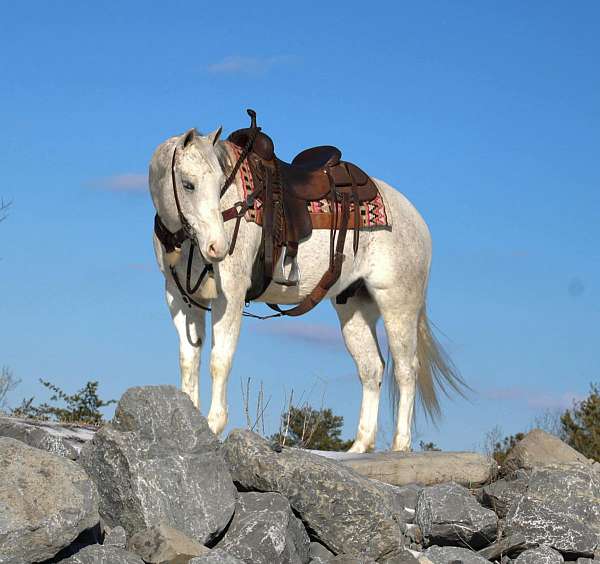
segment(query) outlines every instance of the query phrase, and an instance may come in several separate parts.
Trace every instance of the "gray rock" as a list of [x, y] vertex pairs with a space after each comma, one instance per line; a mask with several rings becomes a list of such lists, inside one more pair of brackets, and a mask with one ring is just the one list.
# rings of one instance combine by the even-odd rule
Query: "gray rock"
[[407, 523], [413, 523], [415, 518], [416, 507], [418, 496], [423, 487], [417, 484], [411, 484], [404, 486], [397, 486], [386, 484], [382, 482], [380, 487], [383, 487], [385, 491], [389, 492], [389, 500], [394, 508], [396, 513], [400, 516], [401, 520]]
[[0, 437], [6, 437], [13, 438], [31, 446], [74, 460], [78, 459], [81, 448], [94, 436], [95, 430], [92, 426], [87, 427], [44, 421], [7, 417], [0, 417]]
[[245, 564], [243, 561], [229, 554], [221, 549], [217, 548], [212, 550], [211, 550], [206, 554], [202, 556], [193, 558], [189, 562], [189, 564]]
[[481, 507], [467, 489], [457, 484], [449, 483], [424, 488], [419, 495], [416, 513], [416, 522], [421, 529], [424, 538], [427, 544], [459, 545], [477, 548], [490, 544], [497, 536], [498, 519], [493, 511]]
[[73, 556], [61, 561], [61, 564], [144, 564], [143, 560], [138, 556], [117, 547], [100, 545], [92, 545], [82, 549]]
[[423, 542], [423, 537], [422, 532], [419, 526], [415, 524], [410, 523], [403, 526], [403, 531], [407, 539], [411, 541], [409, 547], [409, 548], [420, 549]]
[[473, 552], [464, 548], [456, 547], [449, 547], [433, 546], [424, 551], [423, 555], [433, 563], [431, 564], [453, 564], [456, 560], [462, 564], [489, 564], [489, 561], [485, 559]]
[[419, 564], [419, 560], [411, 554], [407, 549], [400, 554], [389, 559], [385, 559], [380, 562], [383, 564]]
[[334, 459], [352, 468], [360, 474], [376, 480], [399, 486], [411, 484], [431, 485], [453, 481], [465, 486], [476, 487], [489, 482], [494, 478], [498, 470], [497, 464], [492, 458], [478, 453], [468, 452], [390, 452], [359, 454], [353, 453], [343, 453], [324, 451], [310, 451], [321, 456]]
[[73, 542], [80, 533], [97, 525], [99, 521], [98, 508], [98, 496], [95, 486], [80, 466], [72, 461], [29, 446], [13, 438], [0, 438], [0, 563], [19, 564], [47, 560]]
[[521, 477], [517, 479], [502, 479], [483, 487], [481, 491], [481, 502], [484, 506], [494, 510], [500, 519], [505, 518], [509, 508], [513, 501], [523, 495], [527, 488], [528, 478]]
[[546, 544], [562, 552], [580, 556], [592, 556], [600, 541], [600, 476], [588, 464], [576, 466], [536, 468], [532, 472], [526, 492], [511, 504], [506, 519], [506, 533], [521, 532], [530, 545]]
[[106, 535], [104, 539], [103, 546], [113, 546], [119, 548], [125, 549], [127, 545], [127, 536], [126, 532], [123, 527], [117, 526], [110, 530]]
[[225, 536], [218, 546], [230, 554], [244, 561], [259, 564], [298, 564], [308, 562], [310, 540], [301, 521], [295, 517], [286, 498], [278, 493], [249, 493], [240, 493], [233, 519]]
[[312, 559], [316, 558], [320, 558], [324, 560], [327, 560], [335, 556], [332, 552], [320, 543], [316, 542], [310, 542], [309, 549], [309, 557]]
[[275, 452], [267, 441], [255, 434], [245, 430], [233, 430], [222, 446], [234, 480], [245, 490], [268, 491], [278, 491], [288, 499], [292, 507], [310, 530], [313, 538], [321, 542], [336, 553], [364, 554], [375, 559], [392, 556], [400, 552], [403, 545], [403, 538], [400, 522], [394, 518], [394, 511], [389, 500], [389, 493], [374, 481], [365, 478], [339, 463], [301, 450], [284, 448], [282, 452]]
[[530, 470], [534, 468], [557, 464], [590, 464], [587, 458], [555, 436], [535, 428], [513, 447], [506, 458], [503, 467], [503, 472], [511, 472], [517, 469], [523, 469]]
[[209, 553], [209, 549], [177, 530], [162, 524], [139, 532], [132, 536], [128, 543], [128, 550], [138, 555], [148, 564], [187, 564], [191, 558]]
[[583, 557], [581, 557], [577, 559], [576, 564], [594, 564], [594, 562], [598, 562], [599, 561], [594, 559]]
[[515, 559], [515, 564], [563, 564], [564, 560], [561, 554], [545, 544], [539, 547], [534, 549], [530, 549], [523, 552]]
[[341, 554], [334, 557], [327, 562], [334, 564], [376, 564], [375, 560], [367, 556], [359, 556], [353, 555]]
[[525, 542], [525, 537], [519, 533], [508, 535], [509, 536], [500, 537], [497, 541], [486, 547], [478, 551], [478, 555], [489, 560], [494, 561], [501, 559], [509, 554], [518, 553], [532, 547]]
[[109, 526], [122, 525], [129, 535], [155, 525], [164, 524], [181, 531], [204, 545], [222, 532], [233, 514], [237, 494], [220, 450], [220, 444], [186, 394], [171, 386], [157, 386], [128, 389], [119, 402], [113, 422], [102, 428], [81, 451], [80, 462], [97, 484], [100, 495], [100, 513]]

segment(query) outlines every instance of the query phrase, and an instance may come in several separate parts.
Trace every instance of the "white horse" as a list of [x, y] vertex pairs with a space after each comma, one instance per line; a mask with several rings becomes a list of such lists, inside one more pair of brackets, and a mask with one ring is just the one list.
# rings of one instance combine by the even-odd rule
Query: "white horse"
[[[376, 323], [382, 315], [392, 360], [397, 408], [396, 427], [391, 450], [410, 451], [413, 412], [417, 386], [426, 412], [434, 417], [440, 413], [435, 386], [448, 384], [458, 390], [461, 382], [430, 331], [426, 315], [426, 293], [431, 255], [431, 243], [429, 231], [421, 216], [404, 196], [383, 181], [375, 180], [385, 203], [392, 227], [361, 230], [358, 252], [354, 256], [351, 241], [347, 240], [342, 274], [328, 294], [339, 318], [345, 345], [355, 361], [363, 389], [358, 430], [350, 451], [362, 453], [374, 449], [384, 364], [376, 334]], [[152, 198], [158, 214], [167, 230], [174, 233], [182, 228], [180, 209], [187, 222], [188, 237], [195, 238], [196, 249], [191, 278], [196, 280], [208, 263], [213, 264], [214, 274], [206, 278], [192, 297], [199, 304], [212, 308], [212, 345], [210, 367], [212, 382], [212, 399], [207, 421], [216, 435], [222, 432], [227, 422], [227, 382], [239, 335], [246, 293], [251, 284], [252, 267], [261, 243], [261, 226], [242, 219], [233, 254], [228, 253], [235, 222], [224, 222], [221, 212], [241, 200], [242, 189], [237, 178], [221, 199], [220, 191], [235, 161], [226, 142], [220, 141], [220, 129], [204, 137], [192, 130], [181, 136], [170, 138], [157, 148], [150, 163], [149, 180]], [[189, 239], [184, 241], [180, 251], [165, 248], [155, 234], [154, 246], [158, 264], [166, 279], [166, 299], [178, 334], [182, 388], [199, 408], [198, 386], [199, 362], [205, 331], [205, 310], [186, 303], [171, 272], [172, 265], [179, 281], [186, 279], [186, 264], [192, 246]], [[314, 288], [329, 265], [329, 230], [313, 230], [312, 235], [299, 245], [298, 262], [302, 276], [298, 286], [283, 286], [272, 282], [259, 301], [281, 304], [297, 304]], [[366, 289], [343, 304], [336, 304], [334, 297], [358, 279], [363, 279]]]

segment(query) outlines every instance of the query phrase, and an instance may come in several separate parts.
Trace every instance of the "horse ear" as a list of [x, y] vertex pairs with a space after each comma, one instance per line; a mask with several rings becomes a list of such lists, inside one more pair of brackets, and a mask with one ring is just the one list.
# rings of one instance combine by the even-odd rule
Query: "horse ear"
[[209, 134], [208, 135], [207, 137], [211, 142], [213, 146], [216, 144], [220, 137], [222, 132], [222, 126], [221, 126], [213, 132]]
[[192, 128], [186, 132], [182, 138], [181, 145], [184, 149], [185, 148], [190, 144], [192, 143], [197, 134], [196, 128]]

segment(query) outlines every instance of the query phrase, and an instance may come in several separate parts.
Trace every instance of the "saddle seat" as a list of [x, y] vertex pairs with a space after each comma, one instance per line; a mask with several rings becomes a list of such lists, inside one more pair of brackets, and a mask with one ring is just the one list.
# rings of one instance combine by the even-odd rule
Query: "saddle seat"
[[296, 156], [290, 164], [280, 160], [278, 161], [281, 177], [283, 194], [305, 201], [317, 201], [333, 195], [339, 202], [344, 194], [348, 194], [353, 199], [359, 202], [369, 201], [377, 196], [377, 190], [366, 174], [356, 165], [341, 160], [342, 152], [335, 146], [317, 146], [303, 151]]
[[327, 145], [323, 146], [319, 146], [306, 149], [297, 154], [292, 161], [291, 165], [312, 170], [316, 170], [339, 164], [342, 154], [340, 150], [334, 146]]
[[[329, 174], [335, 188], [334, 193], [338, 202], [345, 193], [352, 197], [351, 199], [360, 202], [370, 201], [378, 195], [377, 189], [368, 175], [356, 165], [341, 160], [342, 153], [337, 147], [329, 145], [319, 146], [306, 149], [297, 154], [290, 164], [276, 157], [274, 143], [268, 135], [261, 131], [255, 137], [250, 157], [255, 169], [260, 163], [268, 169], [278, 165], [284, 199], [289, 196], [306, 201], [318, 201], [332, 194], [332, 188], [328, 175]], [[241, 148], [247, 144], [253, 128], [244, 128], [230, 134], [227, 140]]]

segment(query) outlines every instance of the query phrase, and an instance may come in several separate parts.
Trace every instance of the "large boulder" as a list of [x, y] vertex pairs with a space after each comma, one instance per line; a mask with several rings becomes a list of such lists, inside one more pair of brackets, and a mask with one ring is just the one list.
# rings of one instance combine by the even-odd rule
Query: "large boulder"
[[465, 486], [476, 487], [491, 481], [497, 473], [498, 466], [492, 458], [478, 453], [468, 452], [390, 452], [359, 454], [322, 451], [311, 451], [322, 456], [334, 459], [352, 468], [361, 475], [394, 485], [402, 486], [415, 483], [423, 485], [432, 485], [451, 481]]
[[515, 445], [508, 454], [503, 465], [503, 472], [509, 473], [519, 469], [530, 470], [537, 467], [556, 464], [564, 465], [569, 464], [590, 464], [589, 460], [583, 455], [553, 435], [545, 432], [540, 429], [534, 429]]
[[423, 553], [423, 556], [429, 560], [433, 564], [454, 564], [458, 562], [462, 564], [489, 564], [488, 560], [471, 551], [464, 548], [448, 546], [447, 547], [437, 546], [432, 546]]
[[249, 492], [240, 494], [232, 522], [224, 538], [217, 546], [230, 554], [246, 562], [257, 564], [303, 564], [308, 562], [310, 540], [301, 521], [295, 517], [286, 498], [278, 493], [261, 493]]
[[109, 527], [122, 525], [129, 535], [155, 525], [164, 524], [181, 531], [202, 544], [206, 544], [222, 532], [233, 515], [237, 494], [221, 452], [219, 442], [187, 395], [171, 386], [131, 388], [125, 392], [118, 404], [113, 421], [101, 429], [81, 451], [80, 462], [97, 484], [100, 495], [100, 512]]
[[546, 545], [542, 545], [542, 546], [522, 552], [515, 561], [515, 564], [563, 564], [564, 560], [561, 554], [550, 547]]
[[529, 544], [546, 544], [564, 553], [590, 557], [600, 544], [600, 475], [588, 464], [583, 465], [551, 466], [533, 469], [525, 492], [513, 501], [508, 511], [506, 519], [506, 533], [522, 533]]
[[95, 526], [99, 521], [97, 492], [93, 483], [79, 465], [72, 461], [29, 446], [12, 438], [0, 438], [0, 563], [22, 564], [41, 561], [51, 558], [74, 541], [82, 532]]
[[333, 461], [298, 449], [275, 449], [263, 438], [247, 430], [233, 430], [223, 444], [223, 450], [234, 480], [243, 490], [262, 491], [276, 491], [284, 495], [310, 531], [312, 537], [337, 554], [344, 553], [364, 554], [378, 560], [398, 554], [404, 543], [402, 525], [389, 500], [389, 492], [373, 481], [359, 475], [351, 469]]
[[73, 460], [77, 459], [83, 445], [93, 438], [96, 428], [45, 421], [7, 417], [0, 417], [0, 437], [8, 437], [16, 439], [29, 445]]
[[481, 506], [465, 487], [452, 483], [448, 483], [424, 488], [420, 493], [417, 503], [416, 522], [419, 526], [427, 544], [452, 545], [468, 546], [474, 548], [485, 546], [493, 542], [497, 535], [498, 519], [494, 512]]

